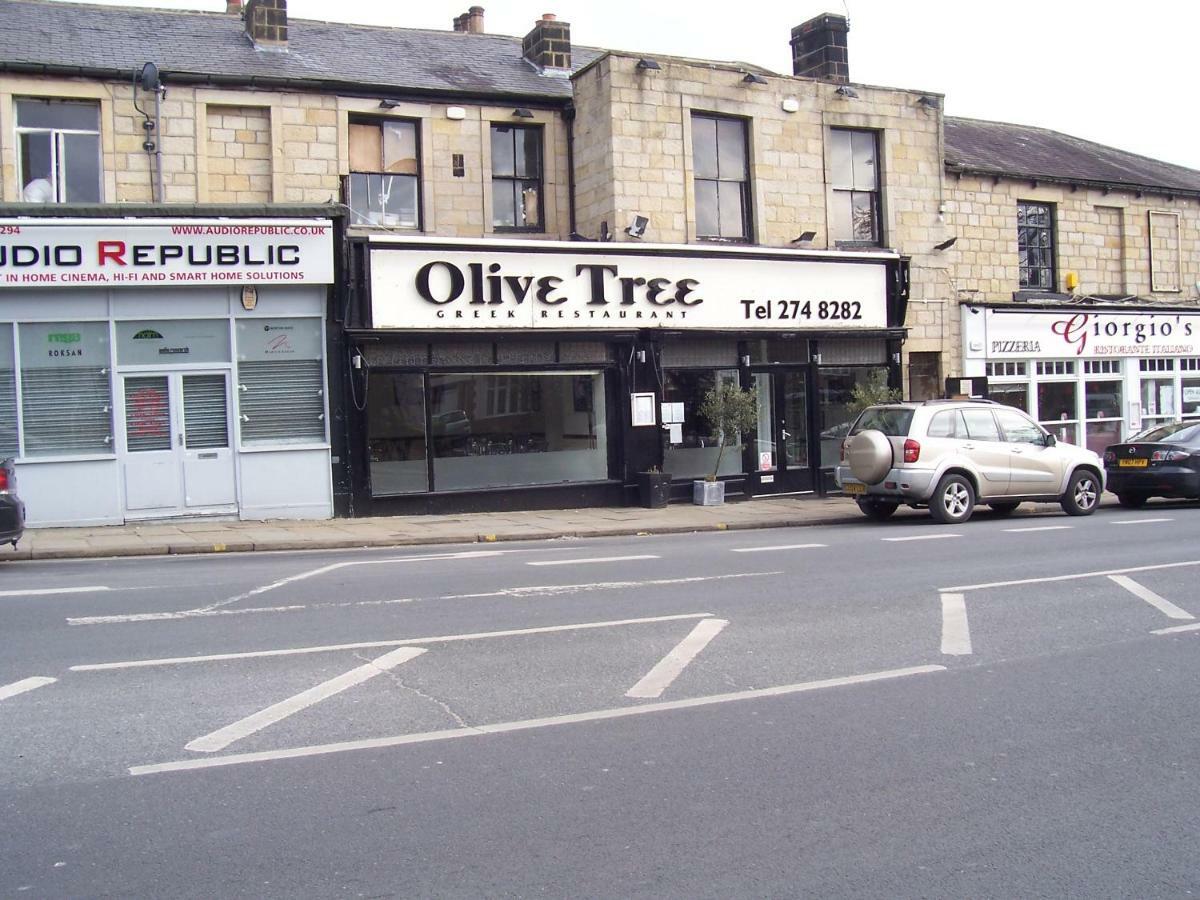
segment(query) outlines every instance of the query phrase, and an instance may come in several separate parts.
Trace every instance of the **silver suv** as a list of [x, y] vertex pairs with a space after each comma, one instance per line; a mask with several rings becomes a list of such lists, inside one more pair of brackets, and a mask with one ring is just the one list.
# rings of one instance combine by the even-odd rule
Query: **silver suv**
[[1060, 442], [1020, 410], [988, 401], [927, 401], [870, 406], [857, 417], [841, 447], [842, 462], [836, 469], [836, 481], [846, 494], [854, 496], [862, 512], [872, 519], [885, 520], [902, 504], [917, 507], [927, 506], [937, 522], [960, 523], [969, 519], [977, 502], [989, 505], [996, 515], [1008, 515], [1023, 501], [1056, 501], [1069, 515], [1090, 515], [1096, 508], [1106, 482], [1102, 460], [1091, 450]]

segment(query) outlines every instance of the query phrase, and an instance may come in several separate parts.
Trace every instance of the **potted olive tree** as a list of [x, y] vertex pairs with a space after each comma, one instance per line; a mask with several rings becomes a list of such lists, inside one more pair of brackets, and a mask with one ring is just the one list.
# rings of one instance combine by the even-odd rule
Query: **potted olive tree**
[[707, 422], [718, 439], [716, 459], [712, 473], [704, 479], [693, 481], [693, 502], [698, 505], [718, 505], [724, 502], [724, 483], [717, 480], [725, 447], [730, 443], [736, 444], [741, 435], [753, 429], [757, 423], [758, 411], [756, 398], [752, 391], [740, 389], [731, 383], [721, 382], [706, 393], [699, 407], [699, 416]]

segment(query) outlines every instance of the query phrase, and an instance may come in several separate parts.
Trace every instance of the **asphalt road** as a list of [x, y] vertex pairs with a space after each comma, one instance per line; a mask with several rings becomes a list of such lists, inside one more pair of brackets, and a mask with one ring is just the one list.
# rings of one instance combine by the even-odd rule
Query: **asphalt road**
[[407, 550], [4, 564], [0, 580], [0, 896], [880, 896], [1185, 896], [1200, 889], [1197, 676], [1200, 672], [1200, 505], [1154, 504], [1135, 512], [1105, 508], [1093, 517], [979, 515], [967, 525], [947, 528], [920, 517], [800, 529]]

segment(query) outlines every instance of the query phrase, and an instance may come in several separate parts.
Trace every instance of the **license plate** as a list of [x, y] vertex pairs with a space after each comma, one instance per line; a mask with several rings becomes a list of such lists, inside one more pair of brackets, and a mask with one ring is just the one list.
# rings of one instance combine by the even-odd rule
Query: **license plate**
[[1144, 468], [1148, 466], [1148, 459], [1120, 459], [1117, 464], [1121, 468]]
[[866, 494], [866, 485], [859, 483], [845, 483], [843, 486], [844, 493], [851, 495]]

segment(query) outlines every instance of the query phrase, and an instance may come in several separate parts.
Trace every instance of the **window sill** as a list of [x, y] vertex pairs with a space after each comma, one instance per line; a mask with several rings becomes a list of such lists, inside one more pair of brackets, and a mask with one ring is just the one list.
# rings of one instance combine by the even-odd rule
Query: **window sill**
[[331, 444], [327, 442], [312, 442], [308, 443], [280, 443], [243, 445], [239, 447], [237, 452], [246, 454], [263, 453], [272, 453], [298, 451], [331, 450]]

